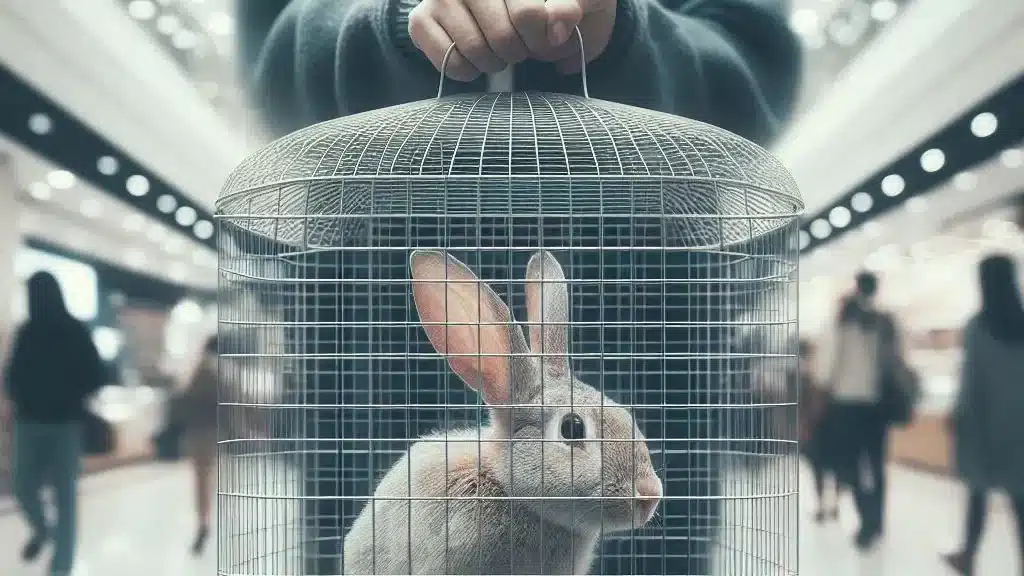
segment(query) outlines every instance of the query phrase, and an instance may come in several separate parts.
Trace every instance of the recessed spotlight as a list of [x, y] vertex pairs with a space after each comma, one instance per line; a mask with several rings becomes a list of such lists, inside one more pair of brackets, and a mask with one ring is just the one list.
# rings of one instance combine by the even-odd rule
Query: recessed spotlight
[[88, 198], [83, 200], [80, 206], [80, 210], [83, 216], [91, 219], [99, 217], [102, 213], [102, 204], [97, 200], [92, 198]]
[[179, 225], [188, 227], [193, 225], [197, 219], [197, 212], [192, 208], [188, 206], [183, 206], [178, 208], [175, 215], [176, 220]]
[[1000, 155], [1000, 160], [1007, 168], [1017, 168], [1024, 164], [1024, 151], [1018, 148], [1013, 148], [1003, 151]]
[[827, 220], [821, 219], [815, 219], [810, 226], [810, 232], [812, 236], [820, 240], [828, 237], [831, 233], [831, 227]]
[[851, 199], [851, 207], [856, 211], [860, 213], [867, 213], [873, 206], [873, 199], [871, 195], [865, 192], [857, 192]]
[[829, 221], [834, 228], [844, 228], [851, 222], [852, 218], [850, 210], [843, 206], [836, 206], [829, 212]]
[[175, 14], [164, 14], [159, 17], [156, 24], [157, 30], [161, 33], [168, 36], [173, 34], [180, 29], [181, 25], [180, 19]]
[[43, 182], [34, 182], [29, 185], [29, 192], [32, 197], [40, 201], [46, 201], [52, 198], [52, 190], [49, 185]]
[[176, 210], [178, 204], [173, 195], [165, 194], [158, 197], [156, 205], [158, 210], [165, 214], [170, 214]]
[[211, 32], [216, 35], [226, 36], [231, 34], [234, 28], [234, 22], [229, 14], [222, 12], [216, 12], [209, 18], [208, 26]]
[[165, 230], [162, 226], [154, 225], [147, 229], [146, 233], [146, 237], [151, 241], [155, 242], [159, 242], [166, 238], [167, 234]]
[[974, 189], [977, 185], [978, 177], [972, 172], [964, 171], [955, 175], [953, 179], [953, 184], [956, 189], [962, 191], [969, 191]]
[[134, 19], [146, 21], [151, 19], [157, 14], [157, 8], [155, 4], [149, 0], [132, 0], [128, 5], [128, 12]]
[[988, 112], [984, 112], [977, 115], [972, 119], [970, 127], [971, 132], [977, 137], [982, 138], [990, 136], [995, 133], [998, 127], [998, 118], [992, 113]]
[[793, 31], [801, 36], [811, 34], [819, 29], [819, 20], [818, 15], [813, 9], [803, 8], [794, 11], [790, 17], [790, 26]]
[[47, 181], [52, 188], [59, 190], [66, 190], [72, 188], [76, 182], [76, 178], [74, 174], [66, 170], [56, 170], [51, 172], [47, 176]]
[[829, 35], [836, 44], [844, 47], [848, 47], [854, 45], [860, 37], [861, 32], [859, 28], [843, 20], [834, 20], [829, 23], [828, 29]]
[[892, 0], [877, 0], [871, 4], [870, 14], [873, 19], [880, 22], [888, 22], [894, 18], [898, 10], [898, 6], [896, 2]]
[[116, 158], [108, 155], [100, 157], [97, 161], [97, 170], [102, 174], [108, 176], [113, 176], [119, 171], [119, 163]]
[[126, 189], [132, 196], [139, 197], [145, 196], [149, 192], [150, 186], [150, 182], [145, 176], [139, 175], [131, 175], [126, 181]]
[[809, 233], [804, 230], [799, 230], [798, 241], [799, 250], [803, 250], [807, 248], [811, 242], [811, 238]]
[[52, 119], [47, 115], [43, 113], [34, 113], [29, 116], [28, 123], [30, 131], [37, 135], [45, 135], [51, 132], [53, 127]]
[[198, 36], [193, 32], [186, 28], [182, 28], [173, 34], [172, 39], [172, 45], [179, 50], [186, 51], [193, 49], [198, 45]]
[[201, 220], [196, 222], [193, 228], [193, 232], [198, 239], [205, 240], [211, 238], [214, 232], [214, 227], [212, 223], [207, 220]]
[[923, 153], [920, 158], [920, 164], [923, 170], [930, 173], [940, 170], [945, 165], [945, 156], [942, 150], [936, 148], [932, 148]]
[[908, 199], [906, 202], [906, 209], [912, 213], [921, 213], [927, 210], [928, 206], [927, 200], [924, 197], [916, 196]]
[[903, 178], [896, 174], [891, 174], [882, 179], [881, 185], [881, 189], [886, 196], [895, 197], [901, 194], [905, 188], [905, 182]]
[[136, 231], [141, 230], [145, 222], [144, 217], [140, 214], [132, 214], [125, 219], [124, 224], [124, 228], [129, 231]]

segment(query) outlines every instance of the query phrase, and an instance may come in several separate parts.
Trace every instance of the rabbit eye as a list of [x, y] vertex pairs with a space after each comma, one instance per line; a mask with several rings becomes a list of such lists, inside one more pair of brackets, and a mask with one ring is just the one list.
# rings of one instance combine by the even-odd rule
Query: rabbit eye
[[586, 438], [586, 430], [585, 425], [581, 417], [573, 412], [563, 417], [560, 428], [561, 435], [565, 440], [572, 441], [578, 441]]

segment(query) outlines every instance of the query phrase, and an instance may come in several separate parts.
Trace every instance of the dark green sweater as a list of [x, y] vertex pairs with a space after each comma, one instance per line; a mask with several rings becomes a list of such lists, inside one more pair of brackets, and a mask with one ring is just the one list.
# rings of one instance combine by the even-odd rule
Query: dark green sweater
[[[612, 39], [606, 51], [588, 66], [589, 89], [593, 97], [669, 112], [712, 123], [762, 144], [771, 141], [792, 111], [800, 76], [800, 46], [787, 26], [787, 2], [783, 0], [621, 0]], [[419, 0], [241, 0], [238, 4], [243, 72], [253, 102], [277, 136], [320, 121], [391, 105], [434, 97], [439, 73], [412, 45], [407, 33], [407, 14]], [[515, 89], [580, 93], [580, 77], [559, 75], [550, 64], [529, 61], [516, 66]], [[485, 78], [466, 84], [450, 81], [447, 93], [485, 90]]]

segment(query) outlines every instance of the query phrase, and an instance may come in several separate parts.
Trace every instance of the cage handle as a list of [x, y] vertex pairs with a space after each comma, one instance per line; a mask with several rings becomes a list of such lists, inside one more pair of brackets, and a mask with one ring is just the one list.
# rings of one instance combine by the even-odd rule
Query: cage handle
[[[581, 62], [581, 75], [583, 92], [584, 98], [589, 98], [589, 94], [586, 67], [586, 59], [582, 35], [577, 25], [574, 29], [576, 38], [577, 38], [580, 50]], [[440, 77], [437, 98], [440, 99], [443, 95], [443, 91], [447, 68], [450, 56], [456, 48], [456, 44], [453, 42], [446, 51], [441, 64]]]

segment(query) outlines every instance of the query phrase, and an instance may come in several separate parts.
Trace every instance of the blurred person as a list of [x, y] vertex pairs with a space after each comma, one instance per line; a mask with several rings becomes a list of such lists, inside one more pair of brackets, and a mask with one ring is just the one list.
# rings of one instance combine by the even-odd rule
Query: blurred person
[[[104, 384], [104, 367], [87, 327], [69, 314], [57, 280], [48, 272], [37, 272], [27, 281], [29, 318], [18, 330], [8, 362], [4, 370], [5, 391], [14, 411], [13, 489], [20, 509], [31, 530], [30, 538], [21, 551], [24, 561], [33, 561], [50, 538], [54, 543], [50, 574], [66, 576], [71, 573], [75, 551], [77, 524], [77, 482], [79, 477], [82, 445], [82, 423], [85, 417], [87, 399]], [[47, 486], [53, 490], [56, 516], [53, 526], [48, 523], [40, 491]]]
[[1024, 566], [1024, 412], [1024, 311], [1014, 263], [1009, 257], [998, 255], [985, 258], [980, 265], [981, 310], [970, 321], [965, 329], [960, 387], [950, 422], [954, 438], [955, 468], [969, 490], [964, 542], [960, 550], [945, 557], [947, 563], [961, 574], [971, 575], [985, 521], [988, 495], [992, 490], [1003, 490], [1010, 496], [1016, 521], [1022, 562]]
[[[834, 471], [834, 445], [832, 441], [829, 415], [830, 401], [829, 393], [818, 385], [813, 371], [814, 347], [809, 341], [801, 340], [799, 344], [799, 363], [797, 376], [799, 380], [799, 422], [800, 430], [799, 439], [802, 452], [812, 470], [817, 501], [817, 507], [814, 518], [818, 522], [837, 518], [840, 487]], [[827, 484], [831, 484], [833, 496], [831, 505], [827, 505]]]
[[183, 428], [184, 453], [191, 461], [194, 473], [197, 522], [197, 532], [192, 547], [192, 552], [198, 555], [203, 551], [209, 532], [212, 510], [212, 497], [216, 458], [217, 431], [218, 369], [218, 336], [212, 336], [206, 341], [197, 365], [185, 390], [171, 400], [170, 419]]
[[762, 144], [774, 138], [791, 113], [797, 93], [802, 51], [788, 24], [788, 3], [784, 0], [719, 0], [713, 3], [678, 0], [331, 0], [237, 1], [243, 73], [255, 103], [277, 135], [340, 116], [435, 97], [443, 56], [454, 41], [456, 48], [448, 62], [448, 94], [487, 89], [483, 76], [498, 72], [515, 63], [515, 89], [579, 93], [581, 89], [579, 45], [573, 30], [578, 26], [584, 40], [590, 94], [598, 98], [677, 114], [712, 123]]
[[901, 345], [895, 320], [891, 315], [878, 309], [875, 302], [878, 286], [878, 278], [868, 271], [857, 274], [855, 292], [842, 302], [835, 331], [830, 367], [825, 388], [832, 398], [831, 421], [837, 472], [840, 482], [853, 492], [861, 526], [854, 540], [859, 548], [869, 548], [883, 532], [886, 482], [886, 460], [888, 429], [891, 423], [888, 389], [897, 375], [897, 367], [902, 365]]

